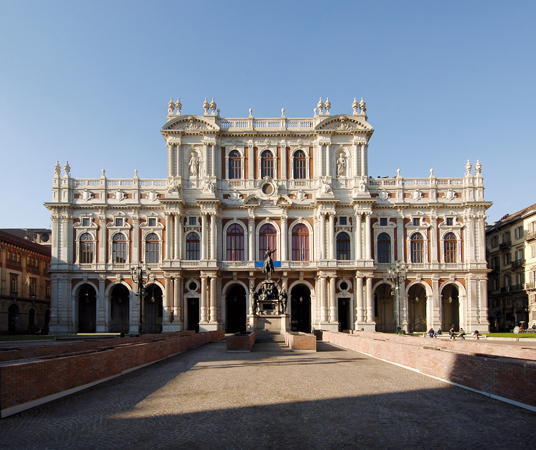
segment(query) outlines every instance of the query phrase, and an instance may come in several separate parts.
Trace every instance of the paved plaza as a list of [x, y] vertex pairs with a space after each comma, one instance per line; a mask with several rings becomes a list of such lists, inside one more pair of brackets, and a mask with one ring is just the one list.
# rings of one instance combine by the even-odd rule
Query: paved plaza
[[256, 344], [252, 353], [226, 353], [224, 342], [217, 342], [176, 356], [78, 393], [4, 419], [0, 420], [0, 449], [46, 449], [357, 449], [439, 449], [462, 450], [518, 448], [527, 449], [536, 448], [536, 414], [363, 355], [321, 342], [316, 353], [293, 353], [281, 343]]

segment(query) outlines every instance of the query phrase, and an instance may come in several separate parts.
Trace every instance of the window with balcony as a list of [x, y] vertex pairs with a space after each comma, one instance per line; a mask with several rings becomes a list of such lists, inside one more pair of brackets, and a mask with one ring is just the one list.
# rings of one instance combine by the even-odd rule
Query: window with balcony
[[241, 168], [241, 160], [240, 153], [236, 150], [234, 150], [229, 153], [229, 179], [242, 179]]
[[267, 176], [274, 179], [274, 159], [273, 155], [269, 150], [265, 150], [261, 155], [261, 179]]
[[145, 262], [151, 264], [157, 263], [160, 261], [159, 254], [159, 237], [154, 233], [152, 233], [147, 236], [146, 241], [146, 249]]
[[414, 233], [411, 237], [410, 243], [411, 263], [424, 263], [424, 239], [420, 233]]
[[88, 233], [84, 233], [80, 238], [79, 243], [79, 262], [82, 264], [89, 264], [93, 263], [94, 247], [94, 243], [92, 235]]
[[292, 234], [292, 261], [309, 261], [309, 232], [307, 228], [304, 224], [299, 224], [293, 227]]
[[337, 260], [351, 260], [351, 243], [350, 238], [348, 234], [344, 232], [337, 234], [336, 245]]
[[301, 150], [299, 150], [294, 153], [294, 174], [293, 172], [294, 179], [306, 179], [306, 158], [305, 153]]
[[385, 264], [391, 262], [391, 241], [390, 236], [386, 233], [382, 233], [378, 236], [377, 245], [377, 251], [378, 253], [377, 258], [377, 262]]
[[457, 241], [456, 236], [452, 233], [446, 233], [444, 240], [444, 249], [445, 263], [452, 263], [450, 264], [456, 263], [457, 259]]
[[265, 260], [265, 253], [268, 249], [273, 250], [277, 250], [271, 256], [274, 261], [278, 259], [277, 249], [277, 234], [276, 230], [274, 226], [270, 224], [266, 224], [261, 227], [259, 235], [259, 260]]
[[244, 261], [245, 259], [244, 248], [245, 244], [244, 233], [244, 229], [239, 225], [235, 223], [229, 226], [227, 230], [226, 241], [226, 261]]
[[112, 248], [112, 263], [126, 263], [127, 257], [127, 241], [125, 236], [123, 233], [119, 233], [114, 235], [113, 239]]
[[200, 260], [200, 239], [197, 233], [193, 232], [188, 234], [186, 241], [186, 260]]

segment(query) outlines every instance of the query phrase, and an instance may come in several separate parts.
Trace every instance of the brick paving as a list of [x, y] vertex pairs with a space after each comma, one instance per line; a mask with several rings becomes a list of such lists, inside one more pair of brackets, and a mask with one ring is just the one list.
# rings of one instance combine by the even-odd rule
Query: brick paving
[[474, 449], [536, 448], [536, 414], [363, 355], [325, 343], [319, 343], [317, 353], [292, 353], [280, 343], [256, 344], [252, 353], [226, 353], [224, 341], [204, 346], [70, 396], [4, 419], [0, 420], [0, 446], [1, 450], [48, 449], [297, 449]]

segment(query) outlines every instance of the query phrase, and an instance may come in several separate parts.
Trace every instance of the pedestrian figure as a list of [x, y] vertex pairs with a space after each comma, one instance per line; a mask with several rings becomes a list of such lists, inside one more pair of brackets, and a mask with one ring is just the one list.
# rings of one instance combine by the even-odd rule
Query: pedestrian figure
[[475, 330], [473, 333], [473, 337], [475, 337], [478, 341], [479, 339], [479, 334], [478, 330]]
[[463, 339], [464, 341], [465, 339], [465, 332], [462, 327], [461, 329], [460, 327], [460, 332], [458, 336], [458, 337]]
[[454, 325], [452, 325], [451, 329], [449, 331], [449, 335], [451, 340], [455, 340], [456, 336], [455, 330], [454, 329]]

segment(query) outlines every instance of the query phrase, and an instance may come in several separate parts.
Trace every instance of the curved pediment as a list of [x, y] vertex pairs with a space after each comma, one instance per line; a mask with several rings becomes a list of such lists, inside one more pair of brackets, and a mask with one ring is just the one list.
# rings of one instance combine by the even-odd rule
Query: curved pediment
[[337, 115], [326, 118], [315, 127], [315, 131], [342, 132], [370, 131], [374, 131], [372, 127], [369, 123], [364, 120], [360, 120], [354, 116], [342, 115]]
[[168, 122], [163, 126], [162, 131], [179, 131], [195, 133], [200, 132], [216, 132], [220, 131], [220, 127], [214, 123], [199, 116], [189, 115], [191, 116], [182, 116], [174, 118]]

